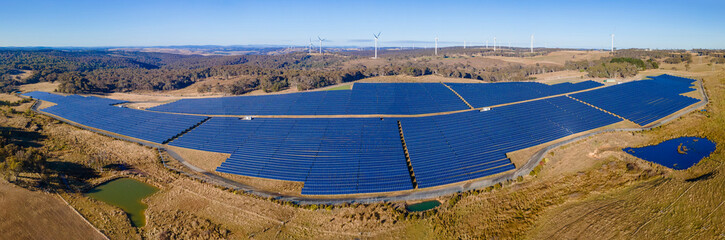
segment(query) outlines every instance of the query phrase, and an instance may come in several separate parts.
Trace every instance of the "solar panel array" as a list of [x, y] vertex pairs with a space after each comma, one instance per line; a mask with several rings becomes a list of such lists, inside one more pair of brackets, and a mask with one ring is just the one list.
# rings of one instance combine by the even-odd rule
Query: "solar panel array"
[[[172, 146], [232, 154], [216, 171], [253, 177], [304, 182], [302, 193], [315, 195], [367, 193], [408, 190], [413, 188], [399, 133], [398, 121], [400, 121], [417, 183], [420, 188], [432, 187], [479, 178], [516, 169], [505, 154], [618, 122], [619, 118], [564, 96], [499, 107], [484, 112], [474, 111], [453, 114], [407, 118], [258, 118], [247, 120], [231, 117], [205, 117], [143, 111], [111, 106], [123, 101], [74, 95], [66, 96], [33, 91], [24, 95], [59, 104], [42, 110], [81, 124], [119, 134], [159, 143], [169, 142]], [[220, 115], [331, 115], [356, 114], [418, 114], [468, 109], [467, 105], [441, 83], [414, 83], [380, 84], [357, 83], [353, 90], [312, 92], [278, 95], [231, 97], [202, 99], [186, 99], [153, 108], [158, 111]], [[572, 96], [641, 124], [647, 124], [681, 109], [698, 100], [679, 95], [690, 90], [694, 80], [665, 75], [650, 80], [633, 82], [576, 94]], [[476, 108], [531, 99], [598, 87], [599, 83], [587, 81], [574, 84], [568, 83], [546, 85], [538, 83], [447, 84]]]
[[430, 187], [474, 179], [514, 169], [512, 162], [507, 158], [506, 153], [530, 147], [570, 135], [615, 123], [620, 119], [564, 96], [500, 107], [484, 112], [475, 111], [446, 115], [402, 119], [401, 122], [414, 173], [419, 187]]
[[353, 90], [321, 91], [286, 94], [257, 96], [244, 96], [196, 99], [183, 99], [149, 109], [155, 111], [215, 115], [328, 115], [373, 114], [417, 114], [452, 111], [468, 109], [467, 105], [457, 96], [442, 84], [438, 83], [387, 83], [383, 84], [369, 83], [355, 83]]
[[603, 84], [592, 81], [585, 81], [573, 84], [568, 82], [550, 85], [534, 82], [516, 82], [494, 83], [445, 83], [449, 86], [464, 98], [467, 102], [475, 107], [483, 107], [521, 101], [578, 91], [603, 86]]
[[469, 108], [458, 96], [442, 84], [438, 83], [387, 83], [383, 84], [369, 83], [356, 83], [351, 94], [351, 99], [348, 114], [417, 114], [443, 112], [467, 109]]
[[379, 192], [406, 190], [413, 188], [399, 134], [397, 122], [393, 120], [374, 118], [337, 118], [329, 119], [291, 118], [258, 118], [250, 121], [227, 117], [215, 117], [169, 144], [175, 146], [233, 154], [216, 170], [220, 172], [273, 179], [304, 182], [303, 194], [345, 194]]
[[81, 104], [90, 103], [88, 104], [108, 105], [120, 104], [127, 101], [113, 99], [96, 97], [92, 96], [68, 95], [67, 96], [45, 92], [35, 91], [33, 92], [24, 93], [23, 95], [26, 96], [41, 100], [58, 104], [71, 104], [76, 103]]
[[575, 94], [571, 96], [623, 117], [636, 123], [643, 126], [665, 117], [699, 101], [693, 98], [680, 95], [680, 94], [693, 91], [692, 84], [695, 80], [667, 75], [663, 75], [656, 77], [650, 77], [654, 80], [645, 80], [629, 82], [613, 86]]
[[54, 94], [37, 92], [23, 94], [41, 100], [57, 103], [53, 106], [40, 110], [83, 125], [127, 136], [158, 143], [162, 143], [178, 135], [206, 119], [207, 117], [172, 114], [159, 113], [136, 110], [120, 107], [112, 106], [109, 104], [121, 103], [122, 101], [104, 98], [92, 97], [86, 97], [75, 95], [63, 96]]

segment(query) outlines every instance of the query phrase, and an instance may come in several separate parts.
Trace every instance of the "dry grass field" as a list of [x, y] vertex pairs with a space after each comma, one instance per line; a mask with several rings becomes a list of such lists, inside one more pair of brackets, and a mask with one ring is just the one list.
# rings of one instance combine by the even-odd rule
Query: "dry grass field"
[[606, 51], [556, 51], [542, 56], [528, 57], [511, 57], [491, 56], [487, 56], [487, 58], [502, 60], [508, 62], [530, 65], [541, 64], [547, 64], [558, 65], [562, 66], [568, 61], [595, 60], [611, 55]]
[[41, 83], [27, 84], [19, 86], [18, 90], [22, 91], [23, 92], [40, 91], [49, 92], [53, 92], [56, 90], [60, 83], [56, 82], [39, 82]]
[[37, 191], [31, 191], [14, 185], [3, 180], [0, 180], [0, 214], [0, 239], [101, 239], [105, 238], [101, 235], [69, 206], [55, 194], [46, 193]]
[[477, 80], [461, 78], [455, 78], [445, 77], [433, 75], [427, 75], [416, 77], [409, 76], [405, 75], [397, 75], [393, 76], [382, 76], [367, 78], [357, 82], [370, 83], [379, 83], [402, 82], [447, 82], [470, 83], [481, 83], [481, 81]]

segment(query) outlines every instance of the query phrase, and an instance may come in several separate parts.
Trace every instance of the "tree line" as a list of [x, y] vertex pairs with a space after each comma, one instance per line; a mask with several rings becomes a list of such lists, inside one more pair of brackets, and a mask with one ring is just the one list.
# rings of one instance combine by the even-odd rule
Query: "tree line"
[[[307, 90], [377, 76], [404, 75], [417, 76], [433, 74], [446, 77], [471, 79], [492, 82], [533, 80], [530, 75], [563, 70], [577, 70], [588, 71], [590, 77], [622, 77], [631, 76], [640, 70], [658, 68], [658, 61], [691, 61], [688, 53], [676, 51], [619, 50], [610, 57], [594, 61], [583, 61], [567, 62], [565, 66], [512, 64], [502, 67], [475, 67], [467, 63], [449, 63], [430, 61], [430, 48], [398, 51], [386, 50], [381, 56], [388, 59], [378, 65], [353, 64], [352, 60], [367, 58], [363, 51], [346, 51], [321, 55], [298, 52], [270, 55], [207, 56], [115, 50], [77, 50], [73, 51], [51, 50], [0, 50], [0, 90], [7, 92], [22, 84], [49, 81], [59, 82], [58, 91], [68, 93], [93, 93], [126, 92], [140, 90], [157, 91], [181, 89], [205, 79], [213, 77], [232, 82], [218, 85], [203, 84], [197, 89], [201, 92], [216, 91], [231, 94], [241, 94], [257, 89], [272, 92], [294, 87], [300, 90]], [[504, 49], [494, 52], [490, 49], [480, 48], [445, 48], [441, 57], [456, 56], [498, 56], [523, 57], [544, 54], [555, 49], [538, 50], [533, 54], [522, 48]], [[32, 70], [34, 75], [21, 80], [16, 73], [20, 70]]]
[[[0, 64], [3, 85], [11, 87], [22, 84], [49, 81], [59, 82], [58, 91], [68, 93], [94, 93], [125, 92], [137, 90], [155, 91], [181, 89], [205, 78], [238, 79], [232, 83], [214, 87], [206, 86], [199, 87], [200, 91], [220, 90], [230, 94], [241, 94], [258, 88], [269, 92], [282, 90], [294, 86], [301, 90], [312, 89], [376, 76], [405, 75], [417, 76], [433, 74], [449, 77], [464, 78], [495, 82], [500, 81], [525, 81], [530, 74], [559, 70], [553, 67], [541, 66], [512, 66], [501, 68], [476, 68], [466, 64], [432, 64], [426, 61], [417, 61], [401, 59], [389, 61], [384, 65], [369, 67], [361, 64], [351, 65], [345, 62], [355, 59], [365, 58], [344, 52], [340, 54], [312, 55], [297, 52], [277, 55], [208, 56], [126, 51], [113, 51], [99, 50], [77, 51], [43, 50], [38, 51], [6, 50], [0, 52], [0, 57], [7, 60]], [[31, 70], [35, 73], [30, 77], [21, 81], [17, 77], [13, 77], [12, 71]], [[489, 52], [484, 49], [467, 50], [454, 48], [446, 51], [453, 52], [459, 51], [464, 53]], [[516, 51], [501, 51], [493, 54], [521, 54]]]

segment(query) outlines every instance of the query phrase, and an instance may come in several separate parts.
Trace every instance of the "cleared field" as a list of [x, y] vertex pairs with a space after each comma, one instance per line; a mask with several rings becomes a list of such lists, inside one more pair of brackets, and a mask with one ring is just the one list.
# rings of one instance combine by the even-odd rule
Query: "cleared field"
[[368, 78], [360, 80], [356, 82], [373, 83], [383, 83], [406, 82], [445, 82], [468, 83], [481, 83], [481, 81], [477, 80], [461, 78], [455, 78], [445, 77], [434, 75], [427, 75], [416, 77], [404, 75], [397, 75], [393, 76], [380, 76]]
[[22, 85], [18, 87], [19, 90], [23, 92], [39, 91], [50, 92], [54, 92], [60, 84], [59, 82], [39, 82], [41, 83], [28, 84]]
[[578, 71], [574, 70], [564, 70], [566, 71], [561, 71], [545, 73], [530, 75], [529, 77], [536, 78], [535, 82], [539, 82], [547, 84], [555, 84], [565, 82], [571, 82], [573, 83], [593, 79], [586, 76], [587, 72]]
[[13, 102], [21, 100], [21, 98], [14, 95], [8, 94], [0, 94], [0, 101]]
[[104, 236], [100, 234], [68, 205], [55, 195], [41, 192], [33, 192], [23, 188], [18, 187], [3, 180], [0, 180], [0, 206], [3, 210], [0, 213], [0, 238], [5, 239], [104, 239]]
[[322, 91], [326, 91], [341, 90], [348, 90], [352, 89], [352, 85], [350, 84], [348, 85], [341, 85], [325, 89]]
[[502, 60], [508, 62], [531, 65], [539, 64], [543, 64], [564, 65], [568, 61], [592, 60], [596, 60], [610, 55], [611, 53], [604, 51], [556, 51], [542, 56], [528, 57], [521, 58], [511, 57], [491, 56], [487, 56], [487, 58]]

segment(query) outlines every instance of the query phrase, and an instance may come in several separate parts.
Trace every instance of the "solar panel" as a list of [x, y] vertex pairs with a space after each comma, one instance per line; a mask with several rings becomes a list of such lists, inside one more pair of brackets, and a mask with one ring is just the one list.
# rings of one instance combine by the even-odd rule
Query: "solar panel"
[[547, 99], [500, 107], [484, 112], [475, 111], [446, 115], [401, 119], [402, 126], [411, 160], [419, 187], [431, 187], [469, 180], [515, 169], [512, 163], [505, 154], [511, 152], [544, 143], [570, 135], [615, 123], [621, 120], [611, 115], [597, 110], [567, 97], [556, 97]]
[[636, 123], [643, 126], [658, 120], [678, 111], [692, 104], [699, 102], [699, 100], [681, 95], [683, 93], [693, 91], [692, 84], [695, 80], [667, 75], [656, 76], [658, 77], [649, 77], [653, 80], [645, 80], [629, 82], [608, 87], [570, 95], [573, 97], [591, 104], [623, 117]]
[[162, 143], [178, 135], [206, 119], [207, 117], [172, 114], [150, 112], [113, 106], [109, 105], [124, 102], [118, 100], [94, 97], [86, 97], [75, 95], [64, 96], [55, 94], [39, 92], [24, 93], [24, 95], [42, 100], [56, 103], [56, 105], [40, 110], [77, 123], [83, 125], [127, 136], [158, 143]]
[[370, 114], [417, 114], [452, 111], [467, 109], [467, 105], [457, 96], [441, 83], [355, 83], [353, 90], [323, 91], [257, 96], [242, 96], [217, 98], [185, 99], [151, 108], [152, 111], [218, 115], [319, 115]]
[[449, 86], [475, 107], [484, 107], [539, 98], [544, 97], [578, 91], [603, 86], [603, 84], [592, 81], [585, 81], [573, 84], [567, 82], [558, 84], [550, 85], [534, 82], [515, 82], [493, 83], [445, 83]]
[[[439, 186], [493, 175], [516, 169], [506, 153], [523, 149], [618, 122], [619, 118], [568, 97], [562, 96], [492, 108], [488, 111], [473, 111], [424, 117], [394, 118], [273, 118], [256, 117], [246, 121], [236, 117], [207, 117], [136, 110], [112, 106], [124, 101], [74, 95], [65, 96], [40, 92], [31, 92], [24, 95], [58, 104], [42, 111], [94, 128], [159, 143], [169, 142], [173, 146], [231, 154], [229, 158], [215, 170], [219, 172], [272, 179], [303, 182], [302, 194], [322, 195], [331, 194], [350, 194], [410, 190], [413, 186], [400, 137], [398, 122], [402, 128], [416, 180], [420, 188]], [[408, 83], [388, 84], [356, 83], [352, 91], [309, 92], [292, 94], [181, 100], [152, 109], [158, 111], [229, 115], [287, 115], [410, 114], [431, 113], [467, 109], [468, 105], [441, 83]], [[640, 124], [649, 123], [681, 109], [698, 100], [679, 95], [690, 91], [694, 80], [666, 75], [661, 75], [648, 80], [632, 82], [570, 95]], [[537, 83], [447, 84], [476, 107], [489, 106], [572, 92], [602, 86], [595, 82], [586, 82], [549, 85]]]

